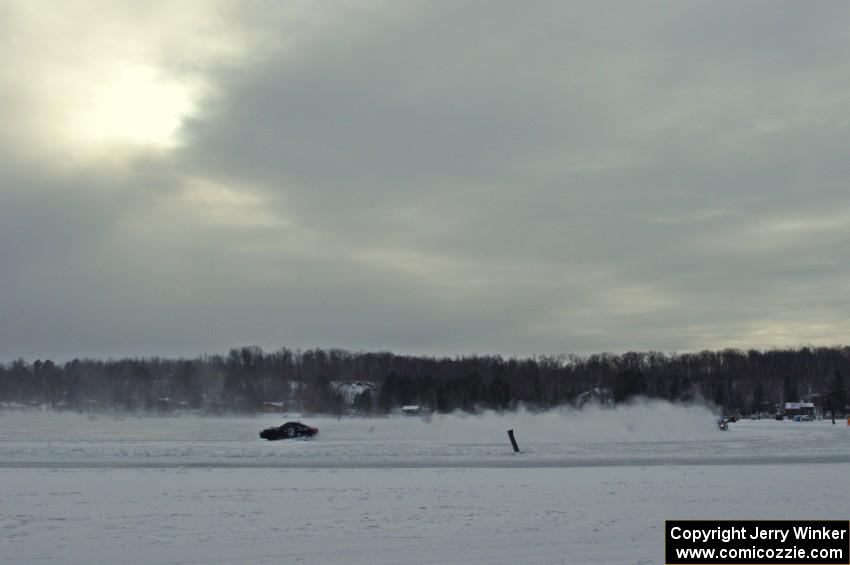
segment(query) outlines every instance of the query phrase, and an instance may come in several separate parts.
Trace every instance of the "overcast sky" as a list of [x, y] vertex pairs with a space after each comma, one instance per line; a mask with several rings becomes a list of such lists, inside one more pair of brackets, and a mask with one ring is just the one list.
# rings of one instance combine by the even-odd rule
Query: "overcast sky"
[[0, 13], [0, 360], [135, 355], [197, 355], [253, 343], [267, 349], [325, 347], [437, 354], [484, 353], [519, 354], [821, 345], [850, 342], [850, 2], [659, 2], [396, 2], [134, 2], [52, 2], [4, 0]]

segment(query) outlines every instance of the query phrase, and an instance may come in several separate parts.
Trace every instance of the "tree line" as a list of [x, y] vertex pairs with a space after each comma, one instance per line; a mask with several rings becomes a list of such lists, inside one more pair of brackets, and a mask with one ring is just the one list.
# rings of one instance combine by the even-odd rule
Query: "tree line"
[[[411, 403], [438, 412], [514, 409], [518, 404], [534, 410], [593, 402], [616, 404], [643, 397], [682, 401], [705, 401], [727, 411], [743, 414], [773, 414], [782, 403], [811, 399], [841, 415], [847, 411], [848, 387], [844, 377], [850, 370], [850, 346], [743, 351], [734, 349], [689, 353], [636, 352], [503, 358], [497, 355], [444, 357], [398, 355], [387, 352], [353, 352], [339, 349], [281, 350], [268, 353], [257, 347], [234, 348], [226, 355], [202, 356], [194, 359], [128, 358], [115, 360], [77, 359], [61, 364], [48, 360], [18, 361], [0, 365], [0, 402], [45, 404], [58, 409], [93, 410], [167, 411], [182, 408], [212, 412], [254, 412], [268, 407], [319, 413], [340, 413], [353, 410], [366, 413], [386, 413]], [[357, 380], [374, 384], [347, 405], [333, 383]]]

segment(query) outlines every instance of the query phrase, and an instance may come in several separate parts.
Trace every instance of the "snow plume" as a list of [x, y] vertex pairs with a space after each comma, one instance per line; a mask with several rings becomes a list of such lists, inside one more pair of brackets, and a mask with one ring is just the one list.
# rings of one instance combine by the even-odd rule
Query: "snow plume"
[[[522, 409], [512, 412], [485, 411], [476, 415], [457, 412], [450, 414], [435, 414], [429, 419], [406, 417], [368, 420], [374, 439], [399, 440], [429, 440], [457, 443], [504, 442], [506, 430], [513, 428], [522, 447], [523, 440], [537, 443], [578, 442], [643, 442], [698, 438], [704, 435], [716, 436], [715, 415], [707, 406], [692, 404], [674, 404], [664, 401], [643, 400], [613, 407], [588, 405], [581, 409], [564, 407], [542, 412]], [[360, 423], [351, 426], [352, 433], [360, 433]]]

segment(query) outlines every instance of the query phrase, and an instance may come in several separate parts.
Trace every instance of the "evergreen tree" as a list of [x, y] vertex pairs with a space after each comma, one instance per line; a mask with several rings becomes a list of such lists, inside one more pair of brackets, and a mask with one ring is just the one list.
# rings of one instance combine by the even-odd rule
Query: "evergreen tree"
[[830, 384], [829, 393], [829, 398], [833, 411], [833, 415], [839, 414], [843, 415], [845, 413], [847, 402], [847, 390], [843, 373], [840, 371], [835, 371]]
[[799, 402], [800, 400], [798, 382], [796, 378], [786, 374], [784, 378], [783, 387], [783, 394], [784, 402]]
[[646, 394], [647, 385], [645, 376], [641, 371], [633, 369], [628, 369], [617, 374], [615, 378], [614, 387], [614, 399], [615, 403], [625, 402], [637, 396]]

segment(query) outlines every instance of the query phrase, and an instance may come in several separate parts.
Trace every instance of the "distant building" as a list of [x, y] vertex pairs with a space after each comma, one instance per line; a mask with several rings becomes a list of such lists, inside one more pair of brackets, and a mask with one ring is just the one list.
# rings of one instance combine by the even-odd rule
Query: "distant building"
[[815, 419], [815, 405], [811, 402], [785, 402], [784, 412], [785, 418], [794, 418], [798, 416], [805, 418]]
[[354, 405], [356, 400], [359, 395], [368, 392], [373, 395], [377, 395], [377, 388], [375, 383], [366, 381], [350, 380], [348, 381], [333, 381], [329, 384], [343, 399], [345, 405], [350, 406]]
[[155, 399], [153, 406], [158, 412], [168, 412], [181, 409], [186, 409], [189, 407], [188, 402], [175, 400], [165, 396], [160, 396]]
[[263, 402], [260, 408], [260, 411], [266, 413], [278, 413], [286, 411], [286, 402], [279, 402], [267, 401]]
[[612, 395], [610, 389], [601, 387], [593, 387], [593, 388], [577, 395], [575, 399], [575, 404], [577, 407], [581, 407], [589, 403], [596, 404], [612, 404]]

